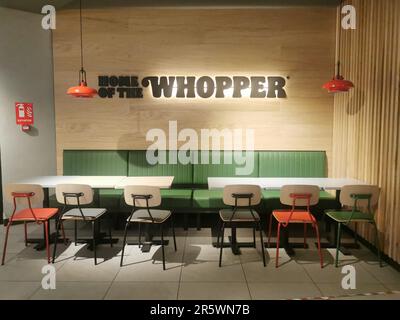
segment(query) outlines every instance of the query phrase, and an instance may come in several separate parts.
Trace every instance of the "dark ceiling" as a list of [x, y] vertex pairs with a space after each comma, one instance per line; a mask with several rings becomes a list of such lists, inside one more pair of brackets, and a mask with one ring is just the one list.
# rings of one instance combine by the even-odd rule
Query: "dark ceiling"
[[[101, 7], [124, 6], [153, 7], [161, 6], [162, 7], [201, 7], [205, 6], [210, 7], [220, 7], [224, 6], [233, 7], [247, 7], [270, 6], [335, 6], [339, 4], [341, 0], [82, 0], [84, 7]], [[56, 9], [60, 9], [72, 7], [76, 7], [80, 1], [76, 0], [0, 0], [0, 7], [6, 7], [19, 10], [40, 13], [43, 6], [47, 4], [54, 5]]]

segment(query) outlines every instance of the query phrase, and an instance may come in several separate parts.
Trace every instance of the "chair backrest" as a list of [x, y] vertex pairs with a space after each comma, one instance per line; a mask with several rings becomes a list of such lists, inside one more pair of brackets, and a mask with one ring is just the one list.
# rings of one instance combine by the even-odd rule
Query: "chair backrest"
[[233, 206], [237, 205], [239, 207], [249, 207], [249, 197], [246, 197], [246, 195], [251, 195], [250, 202], [250, 206], [255, 206], [259, 204], [261, 200], [261, 188], [257, 185], [228, 185], [224, 187], [223, 194], [223, 201], [225, 205]]
[[93, 203], [94, 194], [93, 190], [90, 185], [76, 184], [60, 184], [56, 186], [56, 198], [59, 203], [66, 205], [78, 205], [78, 201], [77, 198], [72, 196], [64, 197], [64, 194], [77, 194], [81, 193], [83, 195], [79, 197], [79, 205], [87, 205]]
[[[319, 195], [320, 189], [318, 186], [310, 185], [286, 185], [281, 188], [280, 197], [280, 202], [285, 205], [293, 206], [293, 201], [296, 195], [301, 197], [296, 197], [295, 206], [307, 206], [308, 204], [311, 206], [316, 205], [319, 201]], [[302, 197], [303, 195], [305, 196], [309, 195], [310, 197], [308, 201], [307, 197]]]
[[[5, 189], [5, 199], [8, 204], [13, 204], [13, 197], [12, 193], [35, 193], [31, 198], [30, 196], [31, 208], [39, 208], [43, 207], [44, 195], [42, 186], [33, 184], [8, 184]], [[17, 207], [21, 207], [28, 208], [28, 202], [26, 198], [16, 198], [16, 203]]]
[[[370, 203], [371, 209], [377, 206], [379, 198], [380, 193], [380, 189], [378, 186], [368, 185], [346, 185], [341, 190], [340, 197], [340, 201], [343, 206], [353, 207], [355, 203], [355, 195], [361, 195], [361, 197], [366, 196], [366, 198], [370, 197]], [[367, 199], [361, 199], [357, 201], [357, 208], [368, 208], [368, 199]]]
[[[159, 187], [149, 186], [126, 186], [124, 189], [124, 196], [126, 204], [130, 206], [141, 207], [147, 207], [147, 203], [149, 207], [156, 207], [161, 205], [161, 195]], [[145, 196], [147, 197], [147, 201], [146, 200]], [[135, 201], [134, 199], [135, 196]]]

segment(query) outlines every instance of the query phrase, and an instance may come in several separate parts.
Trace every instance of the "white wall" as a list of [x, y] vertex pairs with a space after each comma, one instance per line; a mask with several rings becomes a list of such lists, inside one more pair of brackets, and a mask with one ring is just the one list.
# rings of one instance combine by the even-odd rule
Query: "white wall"
[[[41, 28], [42, 15], [3, 8], [0, 8], [0, 138], [1, 170], [3, 189], [6, 184], [26, 177], [38, 175], [52, 175], [56, 173], [55, 139], [55, 125], [52, 57], [51, 32]], [[15, 122], [15, 102], [32, 102], [34, 106], [34, 113], [35, 123], [32, 132], [25, 134]], [[8, 206], [4, 206], [5, 215], [9, 215]]]

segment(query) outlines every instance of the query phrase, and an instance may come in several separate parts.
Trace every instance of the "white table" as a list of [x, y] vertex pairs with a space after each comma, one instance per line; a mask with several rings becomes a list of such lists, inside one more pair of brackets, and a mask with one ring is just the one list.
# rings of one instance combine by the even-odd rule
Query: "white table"
[[126, 176], [38, 176], [24, 179], [16, 183], [36, 184], [40, 185], [44, 188], [55, 188], [57, 184], [84, 184], [89, 185], [93, 188], [106, 188], [114, 189], [115, 185], [119, 183]]
[[141, 186], [154, 186], [158, 187], [162, 189], [167, 189], [171, 188], [174, 178], [174, 176], [133, 176], [129, 177], [125, 177], [119, 181], [115, 185], [115, 189], [122, 189], [126, 186], [132, 185]]
[[310, 185], [315, 185], [319, 186], [322, 190], [340, 190], [344, 185], [350, 185], [367, 184], [358, 180], [353, 179], [341, 178], [274, 178], [230, 177], [209, 177], [208, 180], [208, 185], [209, 189], [218, 189], [223, 188], [227, 185], [238, 184], [245, 184], [258, 185], [264, 189], [281, 189], [285, 185], [301, 184]]

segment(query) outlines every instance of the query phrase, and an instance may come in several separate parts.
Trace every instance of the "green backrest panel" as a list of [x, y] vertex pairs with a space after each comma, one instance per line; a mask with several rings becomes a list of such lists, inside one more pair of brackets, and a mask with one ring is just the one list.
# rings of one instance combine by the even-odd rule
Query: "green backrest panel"
[[138, 150], [134, 151], [129, 151], [129, 155], [128, 176], [174, 176], [173, 185], [182, 184], [193, 184], [193, 166], [190, 164], [181, 164], [178, 160], [176, 164], [169, 164], [169, 160], [170, 154], [176, 154], [176, 151], [166, 151], [165, 155], [166, 157], [166, 163], [161, 163], [151, 164], [147, 161], [146, 156], [146, 150]]
[[[251, 157], [249, 157], [246, 163], [249, 170], [244, 174], [238, 174], [240, 173], [236, 170], [240, 168], [245, 168], [245, 164], [238, 164], [234, 157], [242, 155], [245, 158], [245, 154], [240, 151], [229, 151], [213, 152], [219, 160], [219, 164], [213, 163], [212, 158], [213, 157], [212, 152], [204, 152], [206, 159], [208, 158], [208, 164], [204, 163], [201, 158], [200, 152], [199, 151], [198, 164], [194, 164], [194, 175], [193, 182], [196, 184], [208, 184], [208, 177], [258, 177], [258, 152], [250, 152], [246, 154]], [[225, 156], [229, 159], [231, 163], [223, 160]]]
[[63, 171], [64, 175], [85, 175], [90, 176], [94, 175], [115, 176], [126, 176], [128, 169], [128, 151], [102, 150], [64, 150], [63, 159]]
[[326, 153], [323, 151], [259, 151], [259, 176], [262, 177], [327, 177], [326, 166]]

